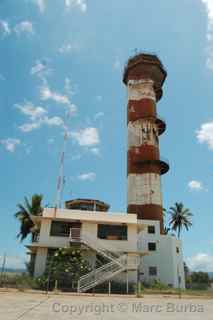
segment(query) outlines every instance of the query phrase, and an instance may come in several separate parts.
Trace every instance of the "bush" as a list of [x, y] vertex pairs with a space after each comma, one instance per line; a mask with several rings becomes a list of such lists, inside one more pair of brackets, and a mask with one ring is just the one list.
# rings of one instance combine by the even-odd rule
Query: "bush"
[[1, 279], [0, 283], [0, 287], [9, 288], [15, 288], [20, 290], [29, 289], [37, 289], [39, 288], [35, 279], [34, 279], [28, 275], [24, 274], [4, 274], [4, 275]]
[[78, 279], [85, 274], [91, 271], [89, 264], [82, 256], [80, 250], [75, 248], [59, 248], [52, 256], [50, 255], [47, 260], [46, 269], [43, 275], [35, 280], [39, 288], [43, 290], [52, 290], [55, 288], [55, 284], [57, 284], [57, 288], [63, 291], [76, 291]]
[[144, 288], [158, 290], [165, 290], [170, 289], [172, 288], [168, 288], [170, 287], [166, 285], [161, 282], [159, 282], [161, 281], [156, 279], [154, 280], [153, 281], [148, 283], [144, 282], [143, 285]]
[[151, 284], [151, 287], [152, 289], [165, 290], [169, 289], [168, 285], [164, 284], [158, 280], [154, 280]]

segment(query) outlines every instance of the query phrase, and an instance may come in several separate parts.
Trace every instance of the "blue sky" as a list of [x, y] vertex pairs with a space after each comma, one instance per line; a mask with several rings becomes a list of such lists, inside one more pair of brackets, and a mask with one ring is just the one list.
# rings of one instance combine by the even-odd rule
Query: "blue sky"
[[69, 139], [66, 150], [65, 163], [66, 184], [63, 198], [90, 197], [106, 201], [111, 205], [111, 211], [126, 211], [126, 145], [127, 139], [126, 116], [127, 97], [125, 87], [122, 83], [122, 74], [124, 65], [132, 54], [143, 50], [158, 54], [168, 71], [168, 77], [164, 87], [164, 95], [158, 106], [158, 113], [167, 121], [167, 132], [160, 138], [162, 156], [170, 160], [170, 172], [162, 178], [164, 207], [169, 208], [175, 201], [182, 201], [193, 213], [193, 228], [183, 235], [185, 258], [192, 268], [213, 271], [213, 242], [212, 227], [213, 223], [212, 204], [213, 174], [213, 0], [185, 0], [181, 1], [161, 0], [102, 1], [70, 0], [7, 0], [0, 3], [0, 103], [1, 109], [0, 126], [1, 188], [0, 212], [2, 217], [0, 231], [0, 256], [7, 252], [9, 265], [22, 265], [25, 258], [25, 247], [16, 240], [18, 225], [13, 216], [16, 211], [16, 204], [23, 201], [23, 196], [30, 196], [35, 192], [44, 194], [44, 204], [54, 204], [56, 193], [56, 184], [59, 167], [59, 156], [63, 141], [64, 119], [68, 119]]

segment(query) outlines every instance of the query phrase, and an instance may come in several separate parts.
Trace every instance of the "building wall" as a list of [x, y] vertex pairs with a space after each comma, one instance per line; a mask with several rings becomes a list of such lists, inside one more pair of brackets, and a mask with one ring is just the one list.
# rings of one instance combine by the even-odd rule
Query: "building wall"
[[34, 277], [38, 277], [42, 275], [44, 273], [46, 266], [47, 253], [48, 249], [46, 248], [38, 248], [36, 253], [35, 264], [34, 273]]
[[[97, 239], [97, 232], [98, 224], [89, 222], [82, 222], [81, 231], [81, 236], [89, 238], [97, 244], [106, 248], [112, 251], [122, 251], [126, 252], [131, 251], [137, 251], [137, 225], [128, 225], [128, 229], [127, 240], [113, 240]], [[42, 246], [37, 248], [36, 261], [36, 265], [35, 269], [34, 276], [40, 276], [44, 272], [46, 263], [47, 253], [48, 248], [70, 247], [70, 241], [69, 237], [64, 237], [50, 236], [51, 223], [52, 219], [48, 219], [44, 218], [46, 219], [42, 219], [39, 241], [39, 246]], [[83, 253], [84, 257], [88, 260], [91, 265], [95, 265], [96, 255], [93, 250], [88, 250]]]
[[113, 252], [114, 251], [125, 251], [123, 252], [132, 251], [136, 251], [137, 249], [137, 225], [128, 225], [128, 232], [127, 239], [129, 240], [112, 240], [98, 239], [97, 236], [97, 230], [98, 226], [95, 222], [94, 224], [84, 222], [82, 225], [81, 233], [82, 231], [82, 237], [86, 236], [94, 240], [99, 244], [105, 246], [103, 247], [111, 248]]
[[[174, 287], [178, 287], [178, 272], [181, 277], [181, 287], [184, 288], [185, 284], [183, 262], [183, 258], [181, 245], [181, 241], [170, 235], [160, 235], [160, 221], [142, 220], [138, 220], [138, 224], [133, 225], [133, 224], [128, 225], [128, 240], [106, 240], [97, 238], [97, 223], [85, 222], [82, 223], [82, 237], [86, 236], [87, 237], [112, 251], [124, 251], [122, 252], [138, 251], [142, 253], [148, 253], [140, 258], [141, 262], [139, 269], [139, 276], [142, 281], [150, 282], [155, 279], [159, 279], [161, 282]], [[44, 272], [46, 261], [48, 248], [56, 248], [69, 246], [70, 242], [68, 237], [60, 237], [50, 236], [51, 219], [43, 219], [41, 226], [40, 236], [35, 263], [35, 276], [39, 276]], [[95, 266], [96, 254], [93, 250], [86, 250], [83, 254], [93, 266]], [[137, 282], [137, 271], [129, 271], [128, 274], [129, 282]], [[126, 273], [122, 273], [115, 276], [112, 280], [126, 282]], [[157, 276], [149, 276], [149, 267], [156, 266], [158, 271]], [[148, 251], [148, 242], [155, 242], [157, 247], [157, 251]], [[149, 225], [155, 226], [155, 234], [149, 234], [147, 230]], [[176, 247], [179, 247], [179, 253], [176, 252]], [[141, 229], [142, 231], [137, 232]]]
[[[146, 229], [140, 232], [139, 236], [138, 247], [141, 252], [145, 252], [149, 253], [146, 256], [142, 257], [139, 270], [140, 279], [145, 282], [151, 282], [155, 279], [159, 280], [163, 283], [170, 286], [177, 288], [179, 287], [178, 278], [178, 273], [181, 278], [180, 288], [185, 288], [185, 283], [183, 263], [183, 257], [181, 241], [176, 239], [176, 237], [169, 235], [160, 235], [159, 222], [147, 221], [146, 220], [145, 224], [150, 225], [155, 225], [156, 233], [154, 234], [149, 234]], [[156, 251], [148, 251], [148, 242], [156, 242]], [[149, 276], [149, 267], [157, 267], [157, 276]], [[175, 252], [177, 247], [179, 248], [179, 253]]]

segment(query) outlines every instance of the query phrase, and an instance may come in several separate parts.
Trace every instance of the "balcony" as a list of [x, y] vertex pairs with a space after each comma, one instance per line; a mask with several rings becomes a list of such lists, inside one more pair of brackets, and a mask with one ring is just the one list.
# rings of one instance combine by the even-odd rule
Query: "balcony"
[[164, 133], [166, 129], [166, 123], [164, 119], [160, 117], [157, 116], [156, 123], [158, 127], [158, 134], [160, 135]]
[[150, 166], [157, 165], [159, 166], [160, 164], [160, 174], [162, 175], [168, 172], [170, 167], [169, 164], [168, 160], [166, 160], [165, 158], [161, 158], [158, 160], [140, 160], [136, 162], [142, 166]]

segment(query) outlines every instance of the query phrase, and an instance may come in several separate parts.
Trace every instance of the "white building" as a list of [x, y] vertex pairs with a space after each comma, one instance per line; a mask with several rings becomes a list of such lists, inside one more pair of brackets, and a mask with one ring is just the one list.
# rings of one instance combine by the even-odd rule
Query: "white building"
[[[93, 267], [93, 271], [80, 279], [79, 286], [79, 291], [85, 291], [105, 281], [110, 279], [123, 282], [127, 280], [136, 283], [139, 281], [148, 283], [156, 279], [169, 286], [176, 288], [180, 287], [185, 288], [183, 261], [181, 242], [173, 236], [160, 234], [160, 222], [149, 220], [138, 220], [136, 214], [116, 213], [97, 211], [87, 211], [88, 208], [83, 210], [73, 209], [53, 209], [48, 208], [44, 209], [42, 216], [32, 218], [35, 223], [40, 226], [40, 235], [28, 246], [35, 261], [34, 276], [37, 277], [43, 274], [45, 270], [47, 258], [48, 254], [59, 248], [72, 246], [76, 241], [80, 246], [83, 254]], [[96, 268], [96, 258], [100, 255], [106, 258], [107, 262], [100, 267]]]

